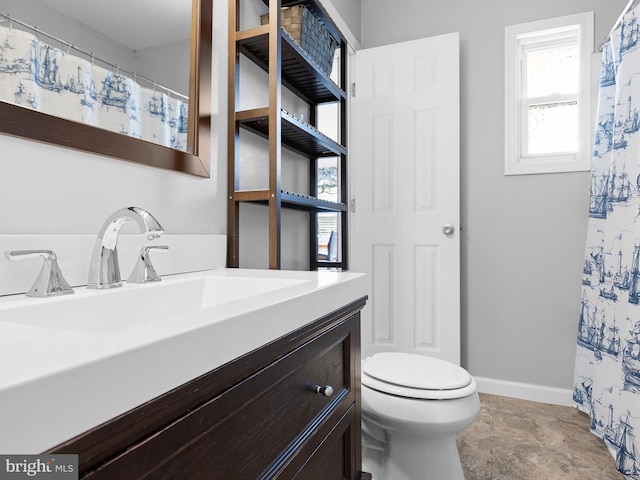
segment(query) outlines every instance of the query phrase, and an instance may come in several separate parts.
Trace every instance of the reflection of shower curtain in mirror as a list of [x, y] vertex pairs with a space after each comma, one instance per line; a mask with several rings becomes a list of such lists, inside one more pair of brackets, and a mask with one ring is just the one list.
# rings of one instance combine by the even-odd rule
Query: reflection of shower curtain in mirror
[[611, 41], [604, 45], [603, 50], [593, 156], [587, 241], [585, 254], [581, 305], [579, 315], [573, 397], [577, 407], [590, 415], [592, 432], [601, 437], [614, 455], [617, 468], [629, 479], [640, 479], [639, 437], [640, 429], [640, 53], [640, 24], [636, 18], [640, 11], [636, 8], [625, 15], [620, 28], [611, 33]]
[[132, 79], [95, 65], [90, 61], [77, 57], [39, 41], [33, 34], [16, 29], [0, 26], [0, 100], [13, 103], [45, 113], [95, 126], [180, 150], [186, 150], [188, 100], [171, 98], [168, 94], [143, 87]]

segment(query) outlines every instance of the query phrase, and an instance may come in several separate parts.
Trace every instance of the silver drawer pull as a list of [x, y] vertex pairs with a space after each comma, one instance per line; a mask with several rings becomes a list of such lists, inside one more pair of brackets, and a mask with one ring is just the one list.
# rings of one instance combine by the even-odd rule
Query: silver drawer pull
[[314, 388], [315, 393], [320, 394], [326, 397], [330, 397], [333, 393], [333, 388], [329, 385], [322, 386], [318, 385], [317, 384]]

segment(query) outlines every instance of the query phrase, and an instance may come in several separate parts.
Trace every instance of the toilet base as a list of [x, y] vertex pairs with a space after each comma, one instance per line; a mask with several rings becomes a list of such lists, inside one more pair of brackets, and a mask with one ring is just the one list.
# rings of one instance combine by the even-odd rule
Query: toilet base
[[[398, 362], [387, 365], [377, 364], [379, 377], [363, 375], [361, 394], [362, 406], [362, 437], [364, 470], [372, 472], [374, 480], [465, 480], [456, 442], [456, 434], [466, 429], [473, 423], [480, 411], [480, 401], [477, 391], [477, 383], [471, 376], [469, 383], [458, 388], [444, 389], [446, 382], [438, 383], [443, 389], [412, 387], [411, 379], [406, 379], [405, 373], [413, 371], [421, 382], [420, 370], [412, 367], [413, 357], [410, 353], [401, 355], [405, 371], [399, 372], [399, 378], [405, 378], [401, 384], [401, 391], [396, 383], [381, 380]], [[460, 367], [445, 363], [442, 367], [445, 372]]]
[[399, 435], [395, 432], [387, 437], [388, 450], [384, 451], [363, 448], [363, 470], [372, 473], [374, 480], [464, 480], [464, 475], [458, 452], [455, 435], [440, 435], [432, 437], [422, 437]]

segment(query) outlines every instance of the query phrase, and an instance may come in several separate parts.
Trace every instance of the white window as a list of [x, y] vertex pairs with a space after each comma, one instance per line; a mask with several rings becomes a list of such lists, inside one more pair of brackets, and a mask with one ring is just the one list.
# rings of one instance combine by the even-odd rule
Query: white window
[[527, 174], [589, 170], [591, 159], [591, 56], [593, 48], [593, 12], [579, 14], [505, 27], [505, 174]]

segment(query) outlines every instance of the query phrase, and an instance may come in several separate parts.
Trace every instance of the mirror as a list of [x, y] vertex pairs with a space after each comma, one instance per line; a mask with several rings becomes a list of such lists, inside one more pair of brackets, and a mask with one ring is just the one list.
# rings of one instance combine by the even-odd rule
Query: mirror
[[[187, 130], [185, 151], [172, 148], [90, 125], [52, 115], [0, 100], [0, 132], [11, 135], [98, 154], [133, 162], [205, 177], [209, 177], [210, 149], [211, 95], [212, 0], [192, 0], [189, 72]], [[143, 30], [153, 29], [153, 25], [145, 25], [143, 19], [137, 19]], [[4, 10], [0, 1], [0, 14], [13, 13]], [[152, 2], [148, 8], [157, 7], [159, 3]], [[29, 19], [19, 19], [16, 14], [16, 19], [28, 23]], [[11, 7], [12, 0], [3, 0]], [[149, 0], [128, 0], [135, 2], [144, 2]], [[95, 3], [105, 6], [103, 2], [84, 2]], [[63, 34], [57, 37], [63, 39]]]

